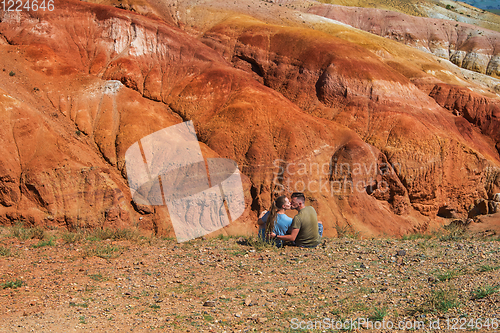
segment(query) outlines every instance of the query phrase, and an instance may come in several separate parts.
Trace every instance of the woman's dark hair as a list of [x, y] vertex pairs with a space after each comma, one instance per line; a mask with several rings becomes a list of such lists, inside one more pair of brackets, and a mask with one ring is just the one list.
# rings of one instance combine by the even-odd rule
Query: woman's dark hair
[[277, 212], [283, 208], [283, 206], [286, 202], [286, 197], [284, 194], [283, 196], [279, 196], [275, 201], [273, 201], [269, 210], [269, 215], [266, 222], [266, 235], [274, 231], [275, 221], [276, 223], [277, 217]]

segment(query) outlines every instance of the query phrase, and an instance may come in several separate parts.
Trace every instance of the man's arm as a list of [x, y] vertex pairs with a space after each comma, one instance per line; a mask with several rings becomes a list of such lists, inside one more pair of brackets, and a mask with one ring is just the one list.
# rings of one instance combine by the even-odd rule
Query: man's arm
[[289, 235], [276, 235], [274, 232], [269, 235], [273, 238], [275, 237], [280, 240], [289, 241], [295, 241], [296, 238], [300, 229], [296, 228], [292, 228], [291, 230], [291, 234]]

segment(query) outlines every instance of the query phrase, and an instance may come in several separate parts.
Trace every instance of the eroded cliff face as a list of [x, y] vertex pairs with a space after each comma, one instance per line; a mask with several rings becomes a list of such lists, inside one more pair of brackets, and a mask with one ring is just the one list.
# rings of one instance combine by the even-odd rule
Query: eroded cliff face
[[[5, 41], [2, 47], [2, 111], [5, 115], [2, 130], [4, 156], [2, 160], [2, 217], [3, 221], [27, 220], [34, 224], [65, 225], [70, 228], [115, 227], [122, 228], [135, 226], [165, 234], [172, 231], [166, 209], [162, 207], [142, 207], [133, 205], [125, 176], [124, 152], [137, 140], [160, 129], [182, 122], [183, 118], [169, 108], [167, 104], [155, 101], [153, 82], [161, 82], [164, 77], [155, 77], [155, 70], [164, 70], [166, 98], [172, 89], [189, 81], [207, 67], [216, 66], [221, 60], [214, 52], [176, 29], [123, 11], [101, 6], [90, 6], [76, 2], [60, 3], [55, 12], [3, 13], [0, 29]], [[201, 144], [205, 157], [218, 157], [216, 153], [205, 145]], [[253, 231], [253, 226], [241, 223], [234, 226], [242, 232]], [[245, 191], [249, 192], [249, 180], [243, 176]], [[137, 64], [125, 58], [130, 55]], [[144, 80], [143, 73], [149, 78]]]
[[429, 96], [433, 98], [439, 105], [453, 112], [454, 115], [460, 116], [472, 124], [484, 134], [491, 138], [494, 142], [498, 151], [500, 152], [500, 100], [487, 97], [474, 92], [464, 87], [440, 83], [429, 86], [430, 85], [416, 83], [423, 90], [430, 89]]
[[[494, 101], [483, 98], [483, 104], [490, 111], [484, 111], [481, 133], [475, 130], [472, 124], [479, 125], [480, 121], [453, 115], [442, 108], [432, 97], [436, 98], [435, 94], [420, 89], [404, 76], [381, 61], [372, 53], [337, 38], [303, 29], [291, 29], [238, 19], [224, 22], [207, 32], [205, 42], [216, 49], [237, 67], [251, 71], [254, 76], [298, 105], [306, 113], [347, 126], [355, 131], [366, 142], [376, 147], [385, 154], [390, 164], [398, 166], [397, 173], [408, 194], [413, 206], [423, 214], [435, 215], [444, 202], [455, 205], [462, 213], [475, 197], [486, 195], [485, 188], [491, 188], [498, 172], [493, 170], [493, 175], [486, 175], [486, 170], [498, 164], [498, 152], [490, 140], [498, 140], [498, 112]], [[460, 97], [467, 99], [463, 92], [469, 90], [464, 87]], [[478, 174], [470, 171], [483, 170]]]
[[333, 5], [318, 5], [310, 8], [307, 12], [338, 21], [377, 35], [391, 39], [430, 53], [445, 59], [449, 60], [458, 66], [466, 69], [500, 78], [500, 33], [469, 24], [442, 19], [436, 19], [412, 16], [390, 11], [368, 8], [348, 7]]
[[441, 206], [454, 206], [463, 214], [475, 198], [484, 198], [498, 186], [498, 110], [490, 107], [467, 118], [452, 113], [455, 108], [439, 100], [438, 95], [414, 84], [410, 78], [385, 63], [373, 53], [350, 42], [311, 30], [269, 25], [247, 17], [234, 17], [213, 27], [198, 39], [158, 19], [150, 19], [115, 8], [70, 1], [59, 2], [54, 12], [0, 13], [0, 27], [2, 62], [0, 108], [3, 112], [0, 205], [3, 223], [17, 219], [26, 219], [34, 223], [65, 225], [69, 227], [122, 227], [137, 226], [164, 234], [172, 232], [166, 208], [133, 205], [126, 180], [125, 151], [137, 140], [160, 129], [192, 119], [205, 157], [224, 157], [236, 161], [243, 175], [247, 211], [224, 231], [235, 234], [254, 232], [256, 213], [268, 207], [273, 194], [304, 190], [326, 226], [326, 235], [335, 235], [335, 227], [348, 225], [367, 235], [398, 234], [426, 228]]

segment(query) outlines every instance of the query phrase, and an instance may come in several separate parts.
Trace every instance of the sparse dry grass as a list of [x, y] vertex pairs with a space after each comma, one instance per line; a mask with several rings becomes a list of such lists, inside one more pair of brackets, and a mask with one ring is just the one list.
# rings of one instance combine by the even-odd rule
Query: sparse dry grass
[[[486, 308], [498, 300], [498, 286], [492, 283], [500, 278], [496, 239], [484, 240], [467, 235], [458, 242], [441, 240], [442, 232], [423, 237], [419, 234], [404, 240], [390, 239], [361, 240], [351, 237], [328, 239], [317, 249], [274, 248], [251, 237], [237, 237], [221, 236], [205, 240], [197, 239], [179, 244], [173, 240], [156, 238], [150, 242], [139, 238], [121, 239], [120, 234], [108, 231], [95, 234], [81, 231], [70, 236], [62, 231], [53, 233], [54, 245], [33, 248], [36, 240], [22, 241], [3, 229], [2, 247], [10, 252], [22, 245], [22, 254], [13, 258], [12, 266], [0, 265], [1, 297], [15, 288], [16, 303], [3, 302], [11, 311], [0, 326], [0, 330], [16, 331], [16, 313], [26, 310], [21, 299], [35, 299], [37, 290], [58, 290], [53, 293], [48, 292], [44, 304], [55, 309], [50, 316], [37, 316], [38, 311], [46, 309], [41, 305], [30, 305], [23, 326], [30, 328], [42, 324], [56, 330], [65, 325], [79, 330], [100, 329], [107, 324], [115, 325], [109, 330], [139, 330], [151, 327], [174, 332], [199, 329], [211, 324], [214, 331], [232, 330], [291, 331], [291, 320], [298, 318], [306, 321], [321, 318], [340, 320], [367, 318], [371, 321], [417, 319], [424, 314], [429, 320], [445, 315], [457, 318], [464, 313], [473, 317], [484, 317]], [[59, 299], [60, 294], [71, 296], [65, 301]], [[395, 254], [402, 249], [407, 252], [402, 257]]]
[[96, 243], [98, 244], [94, 244], [88, 245], [85, 249], [84, 253], [84, 257], [90, 257], [94, 256], [106, 259], [118, 258], [122, 253], [125, 249], [123, 247], [106, 244]]
[[2, 246], [0, 246], [0, 256], [3, 257], [8, 257], [12, 255], [12, 252], [10, 248]]
[[42, 240], [45, 238], [46, 234], [45, 230], [43, 228], [39, 227], [26, 227], [24, 224], [20, 223], [16, 223], [15, 225], [9, 228], [10, 234], [10, 236], [14, 237], [20, 240], [37, 239]]

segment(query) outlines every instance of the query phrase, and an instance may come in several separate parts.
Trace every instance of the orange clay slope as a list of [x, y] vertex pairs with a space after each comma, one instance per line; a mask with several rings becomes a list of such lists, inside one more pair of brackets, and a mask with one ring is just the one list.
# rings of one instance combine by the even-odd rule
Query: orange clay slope
[[[69, 227], [136, 226], [162, 234], [172, 233], [166, 208], [132, 205], [125, 178], [124, 153], [133, 142], [159, 129], [187, 120], [193, 121], [206, 157], [217, 156], [234, 159], [243, 173], [247, 208], [245, 214], [222, 232], [233, 234], [255, 232], [255, 216], [268, 206], [273, 195], [303, 189], [325, 224], [325, 235], [334, 235], [336, 226], [348, 226], [364, 235], [397, 235], [427, 228], [433, 223], [442, 223], [434, 217], [441, 206], [453, 206], [463, 215], [475, 198], [484, 198], [497, 191], [499, 158], [495, 137], [470, 120], [456, 115], [436, 102], [425, 89], [419, 89], [406, 69], [413, 64], [395, 58], [404, 70], [364, 47], [329, 34], [308, 29], [267, 24], [246, 16], [232, 16], [197, 35], [195, 27], [190, 32], [194, 37], [160, 18], [149, 18], [111, 7], [67, 1], [59, 2], [55, 12], [10, 14], [2, 12], [0, 53], [5, 61], [0, 88], [4, 97], [0, 107], [8, 115], [3, 132], [4, 147], [17, 146], [16, 150], [6, 149], [2, 168], [4, 189], [1, 209], [3, 220], [26, 219], [36, 224], [65, 225]], [[488, 111], [491, 131], [498, 127], [496, 108]], [[443, 82], [425, 73], [420, 76], [427, 85]]]

